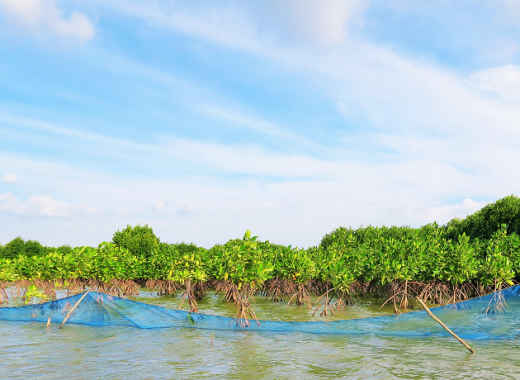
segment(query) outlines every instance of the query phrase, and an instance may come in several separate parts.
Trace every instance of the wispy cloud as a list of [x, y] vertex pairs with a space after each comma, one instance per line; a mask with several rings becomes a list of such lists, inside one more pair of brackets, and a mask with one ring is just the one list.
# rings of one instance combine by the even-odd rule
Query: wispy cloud
[[[326, 50], [301, 48], [298, 44], [283, 46], [271, 39], [264, 37], [259, 29], [260, 21], [239, 6], [221, 9], [212, 13], [210, 8], [201, 7], [190, 11], [173, 7], [162, 7], [157, 3], [145, 6], [129, 0], [111, 0], [105, 4], [133, 17], [153, 23], [158, 27], [176, 30], [223, 46], [229, 47], [270, 59], [285, 67], [304, 72], [339, 105], [342, 111], [354, 108], [355, 112], [345, 115], [349, 121], [353, 115], [360, 116], [376, 128], [415, 128], [436, 130], [471, 129], [487, 129], [494, 125], [512, 132], [520, 114], [517, 108], [508, 105], [475, 93], [465, 77], [449, 69], [408, 56], [399, 55], [393, 51], [364, 40], [345, 38], [342, 44]], [[233, 23], [223, 22], [230, 15], [237, 21]]]
[[245, 10], [238, 7], [222, 6], [216, 12], [211, 4], [204, 6], [187, 7], [177, 6], [172, 3], [149, 2], [145, 3], [131, 0], [94, 0], [101, 6], [114, 10], [127, 16], [146, 21], [157, 27], [166, 28], [183, 34], [192, 35], [232, 47], [246, 48], [254, 50], [256, 30], [253, 24], [246, 21], [249, 16]]
[[252, 112], [243, 112], [232, 108], [208, 104], [206, 105], [200, 105], [196, 106], [197, 111], [212, 118], [226, 122], [228, 125], [257, 132], [262, 135], [266, 135], [285, 141], [289, 141], [294, 144], [298, 144], [303, 148], [310, 148], [314, 150], [323, 150], [324, 147], [299, 134], [291, 132], [289, 128], [267, 120], [252, 114]]
[[[17, 128], [7, 134], [18, 134], [20, 138], [30, 139], [34, 144], [37, 140], [37, 136], [21, 133], [20, 129], [24, 128], [32, 131], [48, 133], [54, 136], [72, 139], [74, 146], [90, 146], [86, 150], [96, 155], [100, 154], [132, 161], [142, 161], [143, 157], [147, 157], [148, 164], [155, 167], [163, 166], [170, 159], [185, 160], [205, 166], [222, 172], [256, 176], [297, 177], [329, 176], [341, 171], [341, 166], [334, 162], [317, 159], [307, 155], [299, 155], [270, 152], [257, 145], [234, 145], [204, 142], [196, 140], [162, 136], [156, 143], [140, 143], [121, 138], [116, 138], [86, 131], [78, 128], [68, 128], [44, 121], [37, 120], [6, 114], [0, 114], [0, 124], [7, 123]], [[256, 123], [250, 119], [244, 119], [249, 123]], [[100, 151], [98, 147], [107, 147]]]
[[49, 33], [60, 37], [71, 38], [84, 41], [92, 39], [96, 33], [93, 25], [89, 18], [84, 14], [76, 11], [72, 12], [68, 15], [64, 14], [63, 10], [58, 7], [55, 0], [0, 0], [0, 10], [3, 10], [9, 17], [9, 19], [14, 21], [23, 27], [36, 34], [43, 33]]
[[[78, 64], [87, 66], [85, 77], [96, 79], [99, 74], [108, 82], [106, 94], [99, 93], [99, 102], [117, 95], [123, 104], [119, 110], [124, 115], [127, 100], [145, 116], [118, 129], [92, 129], [92, 120], [82, 121], [85, 114], [71, 108], [65, 118], [43, 116], [65, 108], [58, 102], [32, 109], [28, 106], [15, 109], [5, 105], [0, 113], [0, 130], [5, 141], [17, 141], [19, 145], [0, 154], [0, 166], [19, 176], [14, 187], [4, 173], [0, 203], [0, 240], [8, 240], [23, 230], [44, 241], [94, 243], [110, 237], [115, 228], [134, 223], [150, 223], [165, 241], [188, 240], [207, 245], [240, 235], [249, 227], [266, 239], [302, 245], [316, 244], [322, 235], [339, 225], [394, 224], [420, 224], [467, 215], [489, 200], [520, 191], [520, 175], [516, 169], [520, 150], [518, 64], [461, 71], [450, 67], [449, 62], [434, 62], [377, 43], [362, 35], [365, 1], [323, 3], [315, 1], [266, 2], [255, 12], [244, 2], [228, 2], [218, 8], [209, 3], [141, 2], [129, 0], [97, 0], [84, 5], [85, 9], [95, 9], [103, 20], [116, 14], [119, 22], [143, 23], [140, 38], [152, 38], [160, 31], [156, 46], [164, 46], [164, 41], [181, 39], [201, 56], [186, 58], [185, 66], [199, 64], [200, 79], [187, 80], [173, 63], [178, 56], [148, 56], [149, 50], [111, 52], [112, 41], [89, 48]], [[275, 93], [288, 85], [283, 79], [290, 74], [307, 83], [314, 101], [300, 103], [303, 123], [312, 117], [310, 107], [323, 107], [323, 113], [334, 113], [336, 125], [332, 129], [326, 117], [300, 126], [283, 117], [283, 104], [258, 100], [255, 81], [242, 86], [218, 78], [225, 91], [210, 88], [203, 78], [229, 70], [236, 57], [268, 64], [277, 73], [273, 83], [262, 83]], [[147, 119], [173, 105], [180, 107], [158, 127]], [[90, 116], [100, 109], [99, 104], [84, 99]], [[233, 58], [214, 66], [212, 60], [229, 52]], [[230, 130], [240, 135], [240, 143], [228, 138]], [[223, 133], [216, 137], [210, 134], [216, 123]], [[282, 92], [294, 96], [294, 105], [299, 102], [297, 91]], [[276, 16], [264, 17], [282, 6]], [[84, 159], [79, 165], [75, 158], [80, 154]], [[255, 75], [253, 67], [244, 75]], [[75, 89], [80, 94], [84, 81]], [[184, 111], [194, 113], [185, 118]]]

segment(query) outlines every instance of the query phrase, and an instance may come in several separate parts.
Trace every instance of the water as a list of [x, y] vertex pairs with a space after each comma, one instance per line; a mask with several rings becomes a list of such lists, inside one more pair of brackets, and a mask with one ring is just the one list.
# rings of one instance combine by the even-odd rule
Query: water
[[[47, 328], [39, 323], [0, 322], [0, 379], [25, 379], [29, 378], [50, 379], [62, 378], [73, 379], [172, 379], [195, 378], [270, 379], [332, 378], [419, 379], [423, 378], [454, 379], [480, 378], [491, 379], [520, 379], [520, 341], [483, 342], [470, 341], [477, 352], [472, 356], [455, 340], [448, 338], [385, 338], [372, 336], [350, 337], [290, 333], [282, 334], [276, 333], [237, 331], [214, 331], [191, 329], [175, 329], [143, 330], [131, 328], [95, 328], [68, 324], [63, 330], [53, 326]], [[313, 316], [307, 308], [273, 303], [262, 298], [256, 298], [253, 305], [259, 318], [281, 320], [321, 320]], [[339, 312], [329, 319], [355, 318], [378, 315], [389, 312], [368, 303], [363, 303]], [[202, 312], [233, 316], [235, 306], [223, 303], [216, 295], [210, 295], [199, 305]], [[179, 299], [170, 297], [151, 297], [145, 294], [137, 300], [173, 308], [178, 307]]]

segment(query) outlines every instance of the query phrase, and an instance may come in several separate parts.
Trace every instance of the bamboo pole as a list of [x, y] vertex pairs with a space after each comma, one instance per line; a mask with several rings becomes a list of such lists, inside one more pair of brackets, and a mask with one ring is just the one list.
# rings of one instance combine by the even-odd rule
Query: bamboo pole
[[472, 354], [475, 353], [474, 349], [470, 346], [461, 338], [457, 335], [442, 322], [438, 317], [434, 315], [428, 307], [421, 298], [417, 297], [416, 298], [423, 307], [428, 314], [433, 319], [438, 323], [455, 338], [469, 350]]
[[74, 311], [79, 305], [83, 300], [89, 292], [90, 291], [86, 291], [81, 297], [73, 306], [71, 309], [67, 314], [60, 325], [59, 328], [62, 328], [66, 322], [67, 322], [71, 315]]

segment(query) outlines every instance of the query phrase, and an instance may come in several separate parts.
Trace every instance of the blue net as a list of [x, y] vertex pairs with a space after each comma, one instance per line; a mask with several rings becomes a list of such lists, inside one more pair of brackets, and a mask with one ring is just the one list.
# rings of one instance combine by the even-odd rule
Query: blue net
[[[349, 335], [372, 334], [387, 336], [418, 337], [435, 336], [448, 336], [447, 332], [428, 316], [425, 310], [394, 315], [358, 319], [335, 321], [290, 322], [261, 320], [245, 322], [234, 318], [171, 309], [89, 291], [72, 313], [67, 323], [94, 326], [125, 326], [146, 329], [169, 328], [193, 328], [219, 330], [245, 330], [279, 332], [295, 332], [319, 334], [338, 334]], [[430, 309], [457, 334], [465, 339], [484, 340], [517, 339], [520, 335], [520, 285], [519, 285], [482, 297]], [[60, 323], [83, 294], [76, 295], [46, 303], [17, 307], [0, 307], [0, 320], [10, 321], [45, 322]]]

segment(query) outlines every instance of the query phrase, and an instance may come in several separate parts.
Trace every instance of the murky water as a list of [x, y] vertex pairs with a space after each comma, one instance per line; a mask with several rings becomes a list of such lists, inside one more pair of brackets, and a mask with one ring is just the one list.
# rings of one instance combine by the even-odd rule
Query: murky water
[[[68, 324], [63, 330], [53, 326], [46, 328], [40, 323], [16, 323], [0, 321], [0, 379], [26, 379], [30, 378], [51, 379], [172, 379], [195, 378], [270, 379], [334, 378], [385, 379], [399, 378], [410, 379], [430, 378], [435, 379], [465, 379], [470, 378], [493, 379], [520, 379], [520, 342], [470, 342], [478, 353], [471, 355], [457, 341], [446, 338], [384, 338], [373, 336], [354, 337], [315, 335], [292, 333], [282, 334], [239, 331], [213, 331], [190, 329], [143, 330], [131, 328], [95, 328]], [[260, 297], [254, 300], [255, 311], [260, 319], [297, 320], [321, 319], [313, 316], [307, 308], [273, 303]], [[360, 304], [339, 312], [332, 319], [356, 318], [376, 315], [387, 312], [369, 304]], [[217, 296], [210, 295], [200, 304], [201, 312], [233, 316], [235, 307], [221, 302]], [[178, 307], [179, 299], [168, 297], [149, 297], [145, 295], [138, 300], [174, 308]]]

